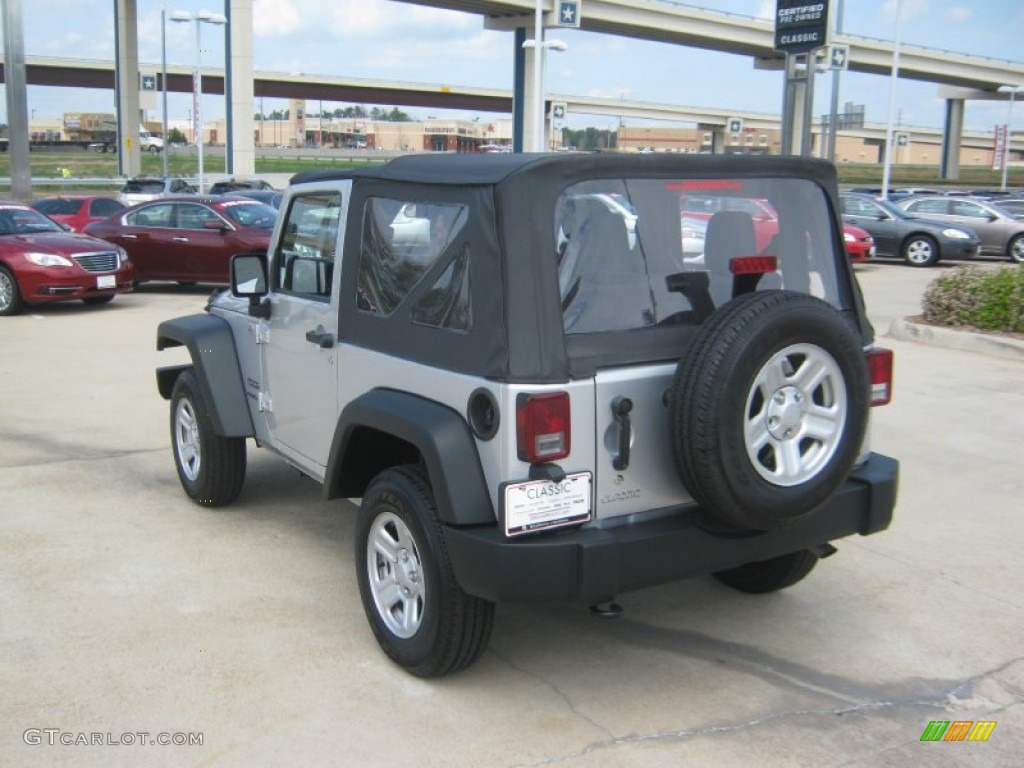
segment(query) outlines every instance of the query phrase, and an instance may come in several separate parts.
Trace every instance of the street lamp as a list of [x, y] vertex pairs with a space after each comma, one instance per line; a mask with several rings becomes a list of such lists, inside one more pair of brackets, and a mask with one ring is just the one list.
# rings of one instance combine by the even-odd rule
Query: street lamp
[[543, 14], [543, 0], [536, 0], [535, 11], [534, 40], [525, 40], [521, 47], [534, 49], [533, 89], [534, 93], [534, 115], [533, 146], [532, 151], [539, 152], [544, 151], [544, 144], [545, 132], [543, 80], [544, 49], [550, 49], [562, 52], [567, 50], [568, 46], [565, 42], [558, 40], [544, 41]]
[[166, 39], [166, 10], [161, 8], [161, 70], [162, 110], [162, 132], [164, 143], [164, 149], [162, 155], [162, 170], [165, 178], [169, 175], [168, 162], [169, 143], [168, 130], [167, 97], [168, 90], [167, 85]]
[[195, 22], [196, 62], [193, 80], [193, 127], [197, 148], [198, 176], [197, 185], [199, 193], [203, 192], [204, 177], [203, 166], [203, 143], [200, 104], [202, 92], [201, 83], [201, 23], [220, 25], [226, 24], [227, 20], [223, 14], [216, 14], [206, 10], [201, 10], [194, 15], [186, 11], [174, 11], [171, 16], [173, 22]]

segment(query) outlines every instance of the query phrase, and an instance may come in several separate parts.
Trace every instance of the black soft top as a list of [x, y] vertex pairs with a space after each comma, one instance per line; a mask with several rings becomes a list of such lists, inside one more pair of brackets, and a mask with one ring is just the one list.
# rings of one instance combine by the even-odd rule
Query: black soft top
[[[473, 298], [473, 329], [457, 334], [415, 324], [409, 313], [417, 292], [387, 319], [358, 311], [355, 302], [342, 302], [338, 339], [444, 368], [507, 381], [556, 382], [591, 374], [596, 367], [668, 360], [680, 353], [694, 328], [684, 325], [578, 335], [570, 350], [564, 330], [554, 246], [557, 241], [555, 215], [560, 194], [579, 181], [615, 179], [732, 179], [793, 178], [814, 182], [828, 199], [836, 254], [843, 248], [834, 165], [803, 157], [675, 154], [576, 153], [482, 154], [410, 154], [383, 164], [350, 169], [301, 172], [292, 178], [291, 184], [352, 180], [353, 185], [344, 253], [353, 266], [343, 270], [341, 293], [355, 296], [366, 202], [376, 197], [431, 203], [465, 204], [471, 214], [460, 235], [420, 289], [424, 291], [463, 247], [469, 255]], [[861, 323], [866, 341], [871, 336], [849, 266], [844, 258], [840, 304]], [[679, 237], [679, 224], [672, 225], [671, 214], [655, 217]]]
[[698, 155], [692, 154], [560, 153], [492, 153], [468, 154], [414, 154], [401, 156], [382, 164], [350, 169], [319, 170], [300, 172], [290, 179], [291, 184], [359, 178], [443, 185], [497, 185], [517, 175], [528, 175], [539, 182], [563, 180], [568, 176], [591, 177], [626, 175], [649, 177], [699, 174], [714, 177], [773, 176], [811, 178], [827, 187], [835, 182], [835, 171], [831, 164], [817, 159], [789, 156]]

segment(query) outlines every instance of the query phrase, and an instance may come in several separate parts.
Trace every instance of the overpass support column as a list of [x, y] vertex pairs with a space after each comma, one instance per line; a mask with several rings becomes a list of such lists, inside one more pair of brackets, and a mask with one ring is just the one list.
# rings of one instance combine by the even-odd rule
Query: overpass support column
[[811, 126], [813, 106], [814, 66], [811, 56], [807, 54], [786, 54], [786, 78], [783, 114], [781, 154], [810, 156], [813, 152]]
[[525, 50], [522, 45], [526, 38], [526, 30], [522, 27], [516, 27], [514, 35], [514, 78], [513, 101], [513, 151], [519, 153], [524, 151], [525, 105], [526, 101], [525, 84], [527, 80], [526, 73], [526, 58]]
[[254, 105], [253, 39], [253, 0], [225, 0], [225, 15], [228, 19], [225, 80], [225, 95], [227, 102], [227, 134], [225, 152], [226, 171], [230, 174], [249, 175], [255, 174]]
[[2, 0], [3, 41], [5, 54], [4, 73], [8, 129], [8, 146], [11, 168], [10, 172], [12, 197], [19, 200], [31, 199], [31, 179], [26, 78], [26, 68], [24, 56], [23, 15], [21, 0]]
[[965, 103], [964, 99], [947, 99], [944, 129], [940, 178], [954, 180], [959, 179], [959, 167]]
[[116, 123], [117, 127], [118, 171], [120, 175], [130, 176], [139, 174], [141, 170], [141, 157], [139, 147], [139, 118], [140, 114], [137, 17], [137, 0], [115, 0], [115, 87], [117, 107]]

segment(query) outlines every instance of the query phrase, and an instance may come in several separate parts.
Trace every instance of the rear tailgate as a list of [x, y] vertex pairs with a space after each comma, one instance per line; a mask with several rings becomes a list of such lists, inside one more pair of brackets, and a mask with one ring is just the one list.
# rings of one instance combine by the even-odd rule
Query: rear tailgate
[[[681, 504], [693, 500], [680, 483], [673, 459], [669, 406], [669, 395], [675, 370], [674, 363], [607, 369], [596, 373], [594, 513], [597, 519], [633, 514]], [[628, 435], [628, 457], [622, 452], [622, 440]], [[621, 398], [627, 398], [631, 406], [626, 414]], [[613, 412], [613, 404], [618, 404], [619, 416]]]

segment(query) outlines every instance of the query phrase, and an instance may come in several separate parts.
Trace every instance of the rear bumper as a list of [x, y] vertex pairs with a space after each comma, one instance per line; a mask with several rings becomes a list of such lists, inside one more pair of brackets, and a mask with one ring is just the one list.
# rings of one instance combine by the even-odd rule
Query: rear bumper
[[608, 600], [623, 592], [717, 571], [811, 547], [855, 534], [868, 535], [886, 529], [891, 522], [898, 485], [898, 461], [879, 454], [871, 454], [827, 505], [814, 514], [785, 527], [744, 538], [720, 538], [697, 528], [685, 511], [655, 520], [611, 528], [589, 528], [509, 540], [494, 526], [464, 528], [446, 527], [447, 548], [458, 582], [466, 592], [496, 602], [527, 601], [568, 601], [592, 603]]

